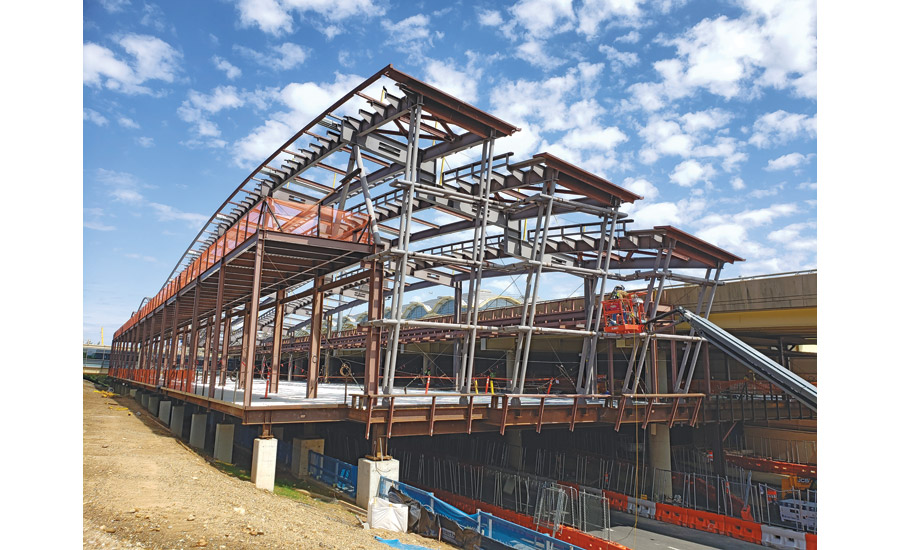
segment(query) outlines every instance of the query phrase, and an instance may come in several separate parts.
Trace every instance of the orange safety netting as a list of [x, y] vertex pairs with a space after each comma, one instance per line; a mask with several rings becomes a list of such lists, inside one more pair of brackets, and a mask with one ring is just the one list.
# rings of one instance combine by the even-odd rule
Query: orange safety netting
[[368, 215], [342, 211], [328, 207], [290, 202], [271, 198], [267, 198], [240, 218], [224, 235], [220, 237], [184, 269], [153, 298], [136, 312], [115, 334], [114, 339], [130, 328], [155, 309], [260, 230], [317, 237], [333, 240], [366, 244], [372, 244]]

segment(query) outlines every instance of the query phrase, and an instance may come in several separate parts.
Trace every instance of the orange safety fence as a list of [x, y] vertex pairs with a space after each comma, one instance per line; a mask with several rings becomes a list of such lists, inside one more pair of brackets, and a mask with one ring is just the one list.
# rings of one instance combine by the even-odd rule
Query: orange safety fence
[[267, 198], [242, 216], [237, 222], [185, 268], [154, 297], [134, 314], [115, 334], [114, 339], [133, 326], [151, 312], [260, 230], [264, 230], [297, 235], [311, 236], [333, 240], [366, 244], [372, 243], [369, 219], [367, 215], [311, 204], [302, 204], [271, 198]]
[[619, 510], [623, 511], [627, 511], [627, 507], [628, 503], [626, 495], [610, 491], [604, 490], [604, 495], [609, 501], [609, 505], [611, 509]]
[[817, 535], [810, 533], [806, 533], [805, 537], [806, 545], [806, 550], [817, 550]]

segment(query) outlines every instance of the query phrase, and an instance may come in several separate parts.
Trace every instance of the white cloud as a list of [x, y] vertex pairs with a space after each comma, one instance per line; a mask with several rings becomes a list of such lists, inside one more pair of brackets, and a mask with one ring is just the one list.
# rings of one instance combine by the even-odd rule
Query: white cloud
[[477, 13], [479, 24], [483, 26], [500, 26], [503, 22], [500, 12], [495, 10], [478, 10]]
[[83, 44], [83, 81], [85, 85], [118, 91], [128, 94], [149, 94], [153, 91], [141, 84], [151, 80], [159, 80], [172, 83], [180, 69], [181, 54], [168, 44], [158, 38], [146, 35], [128, 34], [117, 39], [117, 43], [131, 56], [130, 62], [123, 61], [110, 49], [90, 42]]
[[733, 116], [731, 113], [718, 108], [712, 108], [702, 111], [687, 113], [680, 117], [683, 122], [684, 129], [688, 132], [691, 133], [720, 128], [726, 125], [732, 120]]
[[264, 32], [275, 35], [292, 31], [292, 17], [284, 6], [276, 0], [238, 0], [237, 5], [241, 24], [245, 27], [256, 26]]
[[275, 97], [289, 110], [276, 112], [267, 120], [244, 137], [237, 140], [233, 145], [233, 160], [236, 165], [245, 168], [252, 168], [267, 157], [302, 127], [334, 102], [335, 98], [340, 97], [361, 82], [364, 78], [354, 75], [344, 75], [336, 73], [333, 83], [291, 83], [278, 92]]
[[602, 44], [598, 47], [598, 51], [606, 56], [610, 61], [611, 68], [616, 72], [620, 72], [625, 68], [637, 65], [639, 61], [637, 54], [630, 52], [622, 52], [610, 46]]
[[675, 155], [683, 157], [689, 156], [694, 145], [695, 140], [691, 135], [684, 133], [678, 123], [658, 116], [652, 116], [645, 127], [639, 129], [639, 134], [644, 138], [646, 145], [640, 152], [640, 159], [647, 164], [652, 164], [662, 155]]
[[705, 209], [706, 203], [702, 200], [686, 199], [676, 202], [646, 203], [638, 200], [628, 212], [629, 217], [635, 220], [635, 227], [648, 228], [660, 225], [670, 225], [678, 227], [682, 227], [690, 223]]
[[481, 71], [473, 67], [460, 69], [451, 61], [429, 60], [425, 67], [425, 76], [424, 80], [451, 95], [470, 103], [474, 103], [477, 99], [477, 82]]
[[117, 13], [123, 11], [125, 6], [130, 5], [130, 0], [99, 0], [99, 2], [104, 9], [110, 13]]
[[154, 139], [155, 138], [144, 136], [136, 138], [137, 143], [140, 147], [148, 148], [155, 146]]
[[[217, 138], [221, 133], [216, 124], [209, 119], [208, 114], [215, 114], [224, 109], [231, 109], [243, 106], [245, 102], [243, 95], [233, 86], [219, 86], [214, 89], [211, 94], [203, 94], [193, 90], [189, 91], [188, 97], [177, 110], [178, 116], [183, 120], [193, 125], [192, 130], [199, 138]], [[205, 142], [208, 144], [220, 146], [225, 144], [220, 141]]]
[[527, 33], [533, 36], [546, 36], [572, 30], [575, 17], [571, 0], [520, 0], [509, 9], [513, 16], [515, 24], [525, 29]]
[[716, 172], [711, 165], [700, 163], [693, 159], [689, 159], [677, 165], [674, 170], [670, 175], [670, 180], [675, 183], [681, 186], [689, 187], [700, 181], [707, 181], [714, 176]]
[[156, 263], [157, 259], [154, 257], [146, 255], [135, 253], [127, 253], [123, 255], [127, 258], [144, 261], [150, 263]]
[[537, 67], [547, 70], [555, 69], [565, 63], [564, 59], [553, 56], [547, 53], [545, 49], [546, 44], [540, 40], [528, 40], [516, 46], [515, 56]]
[[738, 177], [734, 177], [731, 181], [731, 185], [734, 190], [743, 190], [746, 186], [742, 178]]
[[83, 225], [85, 228], [99, 231], [111, 231], [116, 229], [114, 226], [105, 224], [101, 219], [104, 215], [104, 211], [100, 208], [83, 208]]
[[109, 195], [116, 201], [135, 204], [143, 201], [144, 197], [140, 192], [138, 182], [132, 174], [99, 168], [96, 177], [108, 190]]
[[120, 116], [117, 121], [119, 125], [125, 128], [138, 129], [140, 128], [140, 125], [136, 122], [128, 117]]
[[578, 10], [578, 31], [586, 36], [591, 37], [595, 35], [602, 22], [615, 19], [617, 23], [632, 26], [639, 26], [641, 13], [640, 6], [645, 0], [585, 0]]
[[214, 66], [225, 73], [226, 77], [230, 80], [240, 77], [242, 73], [240, 69], [225, 59], [215, 55], [212, 59]]
[[238, 45], [233, 46], [234, 50], [242, 55], [251, 59], [262, 65], [270, 68], [274, 70], [290, 70], [302, 64], [307, 58], [309, 54], [309, 50], [299, 45], [289, 42], [285, 42], [278, 46], [271, 47], [268, 53], [263, 53], [244, 46]]
[[796, 223], [790, 224], [778, 230], [773, 231], [768, 234], [768, 239], [783, 245], [788, 249], [802, 251], [816, 250], [817, 246], [817, 241], [815, 236], [802, 238], [800, 235], [809, 229], [815, 229], [815, 222], [809, 222], [807, 223]]
[[765, 148], [773, 145], [786, 143], [791, 140], [799, 138], [815, 138], [817, 131], [817, 115], [810, 116], [796, 113], [789, 113], [783, 110], [779, 110], [760, 116], [754, 123], [754, 132], [748, 142], [759, 148]]
[[87, 120], [99, 126], [104, 126], [108, 124], [108, 120], [98, 112], [88, 108], [83, 108], [83, 120]]
[[725, 16], [703, 20], [683, 34], [665, 42], [676, 47], [677, 58], [659, 61], [653, 65], [664, 80], [666, 93], [672, 99], [692, 94], [698, 88], [729, 99], [747, 92], [748, 85], [752, 90], [764, 87], [772, 87], [776, 89], [792, 88], [795, 94], [805, 97], [814, 97], [814, 85], [816, 66], [816, 17], [814, 0], [800, 0], [777, 2], [766, 0], [748, 0], [743, 3], [748, 13], [738, 19], [731, 19]]
[[202, 225], [208, 221], [209, 215], [181, 211], [168, 205], [152, 202], [147, 205], [156, 212], [157, 218], [160, 222], [173, 221], [184, 221], [191, 227], [199, 229]]
[[445, 35], [441, 32], [429, 29], [430, 18], [423, 14], [417, 14], [395, 22], [386, 19], [381, 21], [382, 26], [389, 36], [389, 41], [394, 47], [420, 54], [427, 48], [432, 47], [434, 38], [441, 39]]
[[796, 152], [781, 156], [775, 159], [769, 160], [765, 170], [772, 171], [783, 170], [796, 167], [806, 163], [815, 155], [813, 154], [804, 155]]
[[623, 181], [622, 186], [631, 191], [643, 197], [647, 201], [652, 201], [659, 196], [659, 191], [652, 183], [642, 178], [636, 178], [628, 177]]
[[617, 127], [609, 127], [605, 128], [597, 126], [592, 126], [588, 128], [578, 128], [566, 133], [561, 142], [562, 145], [576, 149], [599, 150], [610, 150], [615, 148], [619, 144], [628, 140], [628, 137]]
[[613, 41], [620, 42], [628, 44], [634, 44], [638, 42], [640, 38], [640, 34], [635, 30], [633, 30], [628, 33], [624, 35], [618, 37]]

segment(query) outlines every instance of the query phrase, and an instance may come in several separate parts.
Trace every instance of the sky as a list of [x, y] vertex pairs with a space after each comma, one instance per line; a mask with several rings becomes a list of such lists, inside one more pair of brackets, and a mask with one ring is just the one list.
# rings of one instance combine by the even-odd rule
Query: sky
[[[753, 0], [714, 2], [615, 0], [524, 0], [516, 2], [414, 2], [367, 0], [251, 0], [196, 2], [145, 2], [138, 0], [98, 0], [83, 4], [83, 339], [97, 341], [103, 326], [107, 343], [145, 297], [155, 294], [205, 221], [256, 166], [325, 107], [388, 63], [519, 127], [521, 131], [498, 142], [498, 150], [513, 150], [520, 159], [545, 150], [645, 197], [622, 208], [635, 220], [634, 227], [673, 225], [747, 259], [724, 270], [723, 278], [817, 269], [817, 15], [815, 2]], [[581, 289], [550, 277], [542, 286], [543, 300], [581, 294]], [[486, 287], [495, 292], [517, 295], [524, 284], [492, 279]], [[424, 301], [446, 293], [436, 288], [407, 297]]]

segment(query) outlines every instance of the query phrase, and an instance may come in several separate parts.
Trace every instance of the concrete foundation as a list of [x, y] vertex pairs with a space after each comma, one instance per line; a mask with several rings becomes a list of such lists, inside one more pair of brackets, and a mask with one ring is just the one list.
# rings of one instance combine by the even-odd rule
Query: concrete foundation
[[508, 446], [508, 467], [516, 471], [521, 471], [523, 468], [523, 455], [522, 434], [522, 430], [509, 430], [504, 434], [503, 438]]
[[158, 417], [162, 423], [168, 426], [170, 425], [170, 421], [172, 406], [172, 401], [160, 401], [158, 411]]
[[159, 412], [160, 396], [150, 396], [148, 400], [148, 409], [151, 414], [155, 416], [159, 416]]
[[225, 463], [231, 464], [233, 459], [233, 446], [235, 430], [235, 424], [224, 423], [222, 424], [217, 424], [216, 427], [214, 447], [214, 451], [213, 455], [215, 459]]
[[183, 433], [184, 419], [186, 408], [183, 404], [178, 406], [173, 406], [171, 412], [170, 428], [174, 436], [179, 438], [183, 438]]
[[140, 402], [142, 406], [146, 409], [148, 407], [149, 403], [150, 394], [149, 393], [141, 392], [140, 397]]
[[204, 448], [205, 443], [207, 416], [206, 414], [193, 414], [191, 418], [191, 424], [189, 438], [189, 446], [200, 449]]
[[291, 472], [296, 477], [306, 476], [308, 474], [309, 456], [309, 451], [313, 451], [324, 455], [324, 446], [325, 440], [321, 438], [294, 438], [292, 444]]
[[129, 395], [133, 398], [137, 398], [137, 394], [138, 390], [136, 389], [130, 389], [129, 391]]
[[274, 492], [274, 487], [278, 440], [273, 438], [265, 439], [256, 438], [254, 441], [251, 470], [251, 481], [258, 488]]
[[394, 459], [378, 461], [374, 461], [366, 458], [360, 458], [358, 462], [358, 472], [356, 504], [360, 507], [368, 509], [368, 504], [371, 499], [377, 496], [379, 484], [381, 477], [393, 480], [399, 480], [399, 475], [400, 465], [398, 460]]

